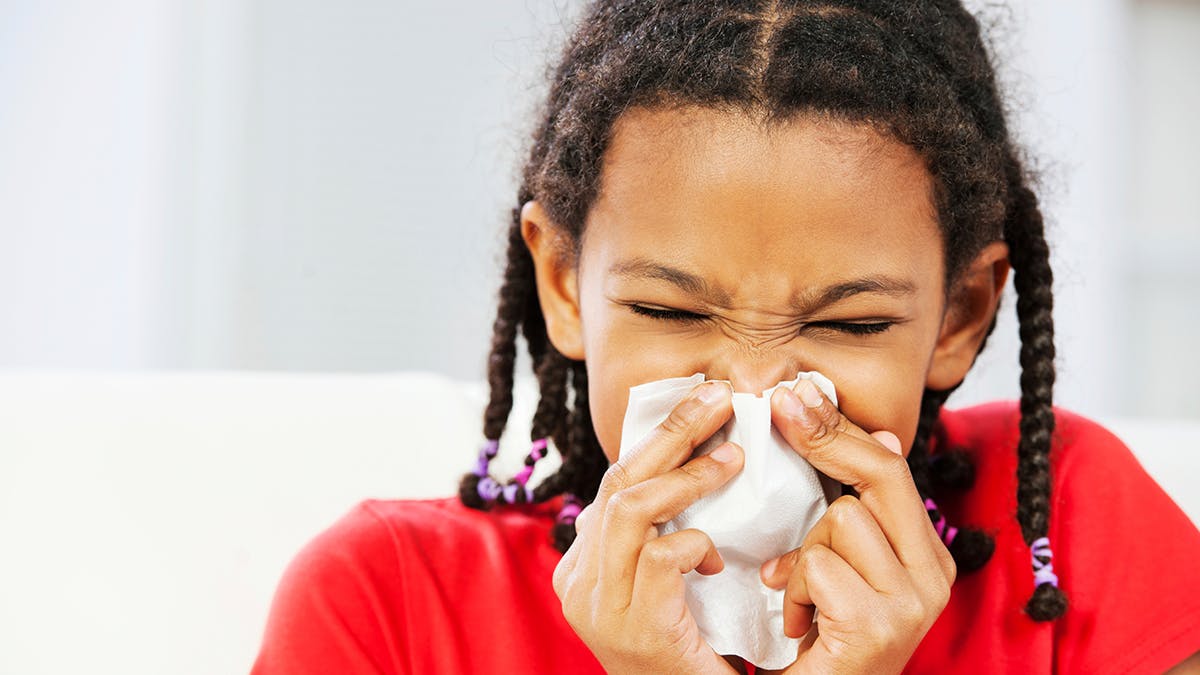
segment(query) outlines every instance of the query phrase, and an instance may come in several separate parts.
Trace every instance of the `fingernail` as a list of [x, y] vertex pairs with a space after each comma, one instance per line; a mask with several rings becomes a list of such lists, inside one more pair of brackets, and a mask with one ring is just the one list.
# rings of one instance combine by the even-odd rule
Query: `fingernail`
[[811, 380], [800, 380], [798, 387], [798, 395], [805, 406], [812, 408], [820, 406], [822, 402], [822, 395]]
[[734, 449], [728, 443], [724, 443], [711, 452], [710, 456], [715, 460], [722, 463], [729, 463], [733, 461], [735, 457]]
[[727, 384], [720, 382], [707, 382], [700, 386], [697, 396], [704, 404], [712, 405], [721, 402], [725, 397], [728, 388]]
[[807, 410], [800, 399], [795, 392], [787, 388], [780, 388], [782, 400], [782, 406], [784, 413], [791, 417], [799, 419], [803, 418], [807, 416]]
[[778, 565], [778, 559], [773, 559], [764, 564], [762, 571], [762, 578], [765, 580], [770, 579]]

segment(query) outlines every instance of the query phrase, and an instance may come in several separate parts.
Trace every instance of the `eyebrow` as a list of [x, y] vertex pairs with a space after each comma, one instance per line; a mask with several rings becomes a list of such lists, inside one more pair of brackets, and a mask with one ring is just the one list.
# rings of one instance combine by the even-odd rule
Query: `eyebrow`
[[[703, 278], [685, 271], [642, 258], [615, 263], [610, 269], [610, 273], [630, 279], [653, 279], [669, 282], [688, 294], [699, 297], [713, 304], [724, 306], [731, 304], [731, 295], [724, 289], [712, 286]], [[874, 293], [892, 296], [912, 295], [917, 290], [911, 281], [885, 275], [870, 275], [862, 278], [837, 283], [815, 292], [806, 293], [792, 301], [792, 308], [802, 314], [807, 314], [818, 308], [835, 303], [857, 294]]]

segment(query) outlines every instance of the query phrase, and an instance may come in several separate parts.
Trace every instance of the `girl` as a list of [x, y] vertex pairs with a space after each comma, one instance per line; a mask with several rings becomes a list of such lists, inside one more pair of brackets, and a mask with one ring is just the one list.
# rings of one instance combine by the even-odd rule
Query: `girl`
[[[1041, 214], [1011, 136], [976, 20], [951, 0], [762, 2], [613, 0], [589, 8], [559, 64], [518, 193], [488, 370], [491, 389], [479, 467], [464, 478], [459, 501], [367, 501], [304, 549], [280, 585], [255, 672], [749, 672], [754, 665], [712, 652], [683, 602], [683, 573], [718, 574], [724, 564], [705, 533], [690, 529], [659, 537], [656, 527], [729, 480], [742, 467], [742, 450], [732, 443], [697, 458], [691, 452], [730, 418], [730, 390], [758, 392], [807, 369], [825, 373], [838, 387], [840, 410], [805, 382], [771, 396], [772, 422], [796, 452], [846, 488], [798, 549], [762, 565], [762, 584], [785, 589], [784, 632], [804, 640], [788, 673], [864, 672], [1200, 672], [1200, 532], [1145, 474], [1122, 443], [1093, 423], [1052, 406], [1054, 363], [1051, 276]], [[962, 381], [990, 334], [1010, 268], [1014, 276], [1021, 338], [1021, 400], [949, 412], [941, 405]], [[502, 485], [487, 470], [510, 413], [517, 334], [524, 336], [541, 390], [526, 469]], [[653, 434], [619, 457], [620, 430], [631, 385], [699, 372], [716, 381], [700, 385]], [[527, 480], [552, 440], [563, 466], [534, 489]]]

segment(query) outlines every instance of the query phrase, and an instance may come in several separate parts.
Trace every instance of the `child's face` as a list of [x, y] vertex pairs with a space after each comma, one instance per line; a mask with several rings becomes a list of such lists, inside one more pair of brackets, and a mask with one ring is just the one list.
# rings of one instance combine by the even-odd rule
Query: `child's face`
[[901, 438], [907, 454], [915, 433], [923, 388], [946, 389], [960, 381], [969, 368], [998, 301], [1008, 267], [1003, 243], [988, 246], [965, 275], [964, 291], [953, 293], [949, 312], [943, 287], [943, 248], [932, 198], [932, 180], [916, 151], [868, 127], [807, 117], [768, 127], [740, 114], [693, 108], [670, 110], [632, 109], [619, 119], [604, 160], [600, 192], [589, 214], [578, 260], [562, 260], [563, 243], [536, 201], [525, 207], [522, 227], [537, 267], [539, 293], [552, 343], [567, 357], [587, 360], [591, 411], [598, 438], [610, 461], [616, 459], [629, 387], [654, 380], [703, 372], [708, 378], [731, 380], [735, 391], [758, 393], [805, 370], [818, 370], [835, 382], [842, 412], [866, 431], [889, 430]]

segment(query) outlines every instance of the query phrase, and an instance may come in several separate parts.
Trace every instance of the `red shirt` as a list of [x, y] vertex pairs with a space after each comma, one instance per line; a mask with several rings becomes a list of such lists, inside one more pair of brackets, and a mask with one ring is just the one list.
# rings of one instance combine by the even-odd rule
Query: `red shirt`
[[[940, 504], [951, 524], [973, 524], [995, 534], [996, 554], [980, 571], [958, 578], [948, 605], [919, 646], [906, 672], [1161, 673], [1200, 649], [1200, 532], [1144, 471], [1121, 441], [1091, 421], [1058, 409], [1058, 441], [1051, 457], [1053, 484], [1049, 534], [1056, 571], [1071, 607], [1055, 622], [1036, 623], [1021, 612], [1033, 589], [1030, 556], [1014, 516], [1018, 411], [1013, 403], [995, 403], [942, 414], [949, 445], [971, 453], [976, 463], [976, 486], [957, 497], [945, 497]], [[451, 498], [419, 501], [365, 501], [306, 546], [291, 563], [278, 588], [253, 674], [352, 673], [602, 673], [602, 669], [564, 620], [550, 581], [559, 556], [548, 535], [559, 502], [479, 513]]]

